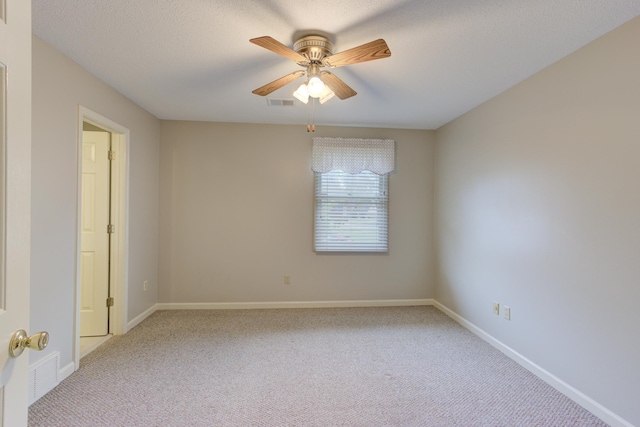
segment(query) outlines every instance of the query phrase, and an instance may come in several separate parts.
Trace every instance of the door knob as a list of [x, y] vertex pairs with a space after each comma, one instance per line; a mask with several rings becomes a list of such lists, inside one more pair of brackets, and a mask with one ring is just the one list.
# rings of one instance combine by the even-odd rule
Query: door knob
[[26, 347], [32, 350], [39, 351], [44, 350], [48, 344], [49, 338], [49, 334], [45, 331], [39, 332], [31, 336], [27, 336], [26, 330], [17, 330], [12, 336], [9, 347], [9, 353], [12, 358], [20, 356]]

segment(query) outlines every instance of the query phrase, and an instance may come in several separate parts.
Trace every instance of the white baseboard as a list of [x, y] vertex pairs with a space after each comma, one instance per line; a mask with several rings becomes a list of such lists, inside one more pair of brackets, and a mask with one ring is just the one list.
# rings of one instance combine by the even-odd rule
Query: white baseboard
[[157, 310], [159, 304], [155, 304], [144, 312], [133, 319], [127, 323], [126, 331], [124, 331], [124, 333], [128, 332], [143, 321]]
[[633, 425], [605, 407], [544, 369], [473, 324], [436, 300], [433, 300], [433, 305], [461, 325], [473, 333], [499, 350], [507, 356], [560, 392], [613, 427], [633, 427]]
[[75, 372], [75, 363], [71, 362], [68, 364], [63, 368], [59, 371], [59, 382], [61, 382], [68, 377], [74, 372]]
[[287, 308], [328, 308], [351, 307], [374, 307], [397, 306], [415, 306], [434, 305], [434, 299], [399, 299], [395, 300], [354, 300], [332, 301], [295, 301], [273, 302], [248, 302], [226, 303], [157, 303], [157, 310], [190, 310], [207, 309], [211, 310], [228, 309], [264, 309]]

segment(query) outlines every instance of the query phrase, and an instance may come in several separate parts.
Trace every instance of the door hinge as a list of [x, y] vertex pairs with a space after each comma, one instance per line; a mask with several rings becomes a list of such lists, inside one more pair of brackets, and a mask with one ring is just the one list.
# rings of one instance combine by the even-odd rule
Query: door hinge
[[108, 234], [112, 234], [115, 233], [115, 225], [113, 224], [109, 224], [108, 227], [108, 231], [107, 229]]
[[111, 150], [109, 150], [108, 153], [108, 159], [111, 160], [115, 160], [116, 156], [116, 152]]
[[106, 306], [109, 307], [115, 306], [114, 305], [114, 298], [112, 297], [108, 297], [110, 298], [107, 298], [106, 302]]

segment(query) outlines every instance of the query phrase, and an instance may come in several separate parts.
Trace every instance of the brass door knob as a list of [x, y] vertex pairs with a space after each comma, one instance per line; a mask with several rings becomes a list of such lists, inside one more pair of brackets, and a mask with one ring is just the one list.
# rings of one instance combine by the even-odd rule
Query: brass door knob
[[44, 350], [48, 344], [49, 338], [49, 334], [45, 331], [39, 332], [31, 336], [27, 336], [26, 330], [17, 330], [12, 336], [9, 347], [9, 353], [12, 358], [20, 356], [26, 347], [32, 350], [39, 351]]

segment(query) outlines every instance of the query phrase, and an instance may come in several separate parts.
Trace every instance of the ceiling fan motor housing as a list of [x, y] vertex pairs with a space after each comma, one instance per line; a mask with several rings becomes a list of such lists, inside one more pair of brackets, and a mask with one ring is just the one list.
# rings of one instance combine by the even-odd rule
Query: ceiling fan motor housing
[[312, 63], [315, 62], [320, 63], [323, 58], [333, 54], [333, 45], [326, 37], [315, 35], [310, 35], [298, 39], [294, 44], [293, 49], [298, 53], [302, 55], [307, 56]]

